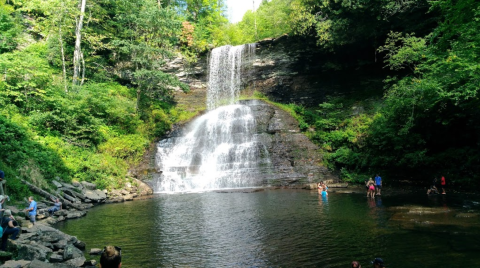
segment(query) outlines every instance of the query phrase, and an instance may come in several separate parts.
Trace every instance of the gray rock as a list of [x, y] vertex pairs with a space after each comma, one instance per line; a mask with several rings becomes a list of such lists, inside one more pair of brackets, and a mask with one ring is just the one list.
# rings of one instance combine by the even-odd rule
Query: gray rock
[[103, 191], [99, 190], [91, 190], [87, 189], [82, 193], [85, 195], [86, 199], [89, 199], [93, 201], [91, 202], [100, 202], [105, 200], [106, 199], [106, 195]]
[[85, 261], [84, 265], [87, 267], [87, 266], [91, 266], [96, 267], [97, 261], [95, 260], [88, 260], [90, 261]]
[[106, 204], [116, 203], [120, 203], [125, 201], [123, 197], [113, 197], [115, 198], [111, 198], [105, 201]]
[[76, 242], [72, 244], [77, 248], [81, 250], [84, 250], [86, 247], [86, 243], [82, 241], [79, 240]]
[[71, 196], [66, 193], [64, 193], [63, 196], [64, 198], [71, 202], [74, 202], [74, 204], [77, 200], [76, 201], [75, 197]]
[[74, 211], [72, 212], [68, 212], [66, 216], [66, 219], [71, 219], [78, 218], [82, 217], [86, 215], [86, 211]]
[[62, 255], [55, 253], [51, 255], [49, 259], [50, 262], [53, 263], [58, 263], [63, 261], [64, 259], [63, 260], [63, 255]]
[[30, 266], [31, 261], [21, 260], [11, 260], [4, 263], [4, 264], [0, 266], [0, 268], [26, 268]]
[[84, 181], [83, 181], [81, 182], [80, 182], [84, 187], [85, 188], [89, 190], [96, 190], [96, 186], [95, 184]]
[[47, 259], [47, 255], [53, 252], [51, 249], [39, 244], [32, 241], [30, 245], [24, 244], [18, 246], [18, 259], [31, 260], [33, 260], [37, 259], [43, 261]]
[[[64, 260], [76, 259], [84, 256], [81, 250], [72, 245], [66, 245], [68, 246], [64, 248], [63, 255]], [[85, 262], [85, 259], [84, 260]]]
[[98, 248], [91, 248], [89, 254], [92, 255], [100, 255], [102, 251], [102, 249]]
[[86, 258], [82, 256], [80, 257], [75, 258], [65, 261], [67, 262], [64, 262], [65, 265], [69, 265], [74, 267], [78, 267], [83, 266], [84, 262], [85, 264]]
[[125, 201], [133, 201], [133, 194], [127, 194], [129, 195], [125, 195], [124, 198]]
[[16, 207], [14, 206], [7, 206], [4, 208], [11, 210], [12, 214], [16, 215], [17, 214], [21, 211]]
[[55, 212], [54, 213], [53, 215], [56, 216], [66, 216], [68, 213], [68, 211], [63, 209]]
[[75, 189], [75, 186], [72, 185], [67, 183], [62, 183], [62, 184], [64, 188]]
[[51, 263], [45, 262], [38, 260], [33, 260], [28, 267], [31, 268], [77, 268], [78, 266], [61, 263]]
[[52, 182], [57, 188], [61, 188], [62, 186], [62, 184], [57, 181], [53, 180]]
[[72, 182], [72, 185], [81, 190], [82, 189], [84, 188], [82, 184], [78, 182]]
[[39, 209], [39, 210], [48, 208], [48, 207], [45, 203], [41, 202], [37, 202], [37, 209]]
[[52, 244], [53, 245], [55, 249], [64, 249], [67, 245], [67, 240], [61, 240], [57, 242]]

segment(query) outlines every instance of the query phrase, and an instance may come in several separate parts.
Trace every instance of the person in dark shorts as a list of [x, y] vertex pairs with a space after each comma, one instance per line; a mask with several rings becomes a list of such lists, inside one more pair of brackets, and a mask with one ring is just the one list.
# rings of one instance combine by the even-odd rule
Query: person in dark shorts
[[112, 246], [106, 246], [101, 256], [100, 261], [100, 268], [120, 268], [121, 266], [121, 248]]
[[1, 227], [2, 227], [4, 231], [3, 230], [2, 242], [0, 250], [5, 251], [7, 245], [7, 241], [10, 235], [11, 235], [10, 239], [15, 240], [19, 237], [18, 236], [20, 229], [14, 225], [14, 219], [11, 213], [12, 212], [8, 209], [4, 211], [4, 215], [2, 219], [1, 220]]

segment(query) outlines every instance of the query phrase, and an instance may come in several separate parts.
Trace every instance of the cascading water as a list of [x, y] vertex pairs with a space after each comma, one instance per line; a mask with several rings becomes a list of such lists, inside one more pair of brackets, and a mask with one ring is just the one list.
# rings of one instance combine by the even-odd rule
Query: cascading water
[[177, 192], [210, 190], [228, 188], [253, 187], [262, 185], [264, 169], [269, 167], [270, 162], [266, 148], [256, 137], [256, 126], [255, 119], [249, 106], [234, 103], [238, 98], [241, 85], [242, 71], [246, 66], [252, 64], [255, 48], [254, 44], [238, 46], [226, 46], [214, 49], [211, 54], [209, 68], [207, 99], [207, 107], [209, 112], [190, 123], [183, 136], [166, 139], [159, 142], [156, 160], [158, 169], [162, 171], [162, 175], [155, 181], [156, 192]]

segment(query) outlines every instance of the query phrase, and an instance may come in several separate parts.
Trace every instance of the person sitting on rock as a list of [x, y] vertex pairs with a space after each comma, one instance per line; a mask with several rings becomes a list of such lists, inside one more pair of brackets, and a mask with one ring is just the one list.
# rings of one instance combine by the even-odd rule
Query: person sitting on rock
[[53, 213], [62, 209], [62, 204], [59, 199], [60, 198], [55, 198], [51, 197], [51, 199], [54, 203], [54, 206], [48, 209], [49, 214], [52, 215], [53, 215]]
[[101, 256], [100, 261], [100, 268], [120, 268], [121, 266], [121, 249], [118, 247], [110, 246], [106, 246]]
[[1, 227], [2, 227], [4, 231], [3, 230], [2, 242], [0, 250], [5, 251], [7, 244], [7, 242], [9, 235], [13, 235], [9, 238], [15, 241], [18, 237], [18, 233], [19, 235], [20, 230], [18, 227], [14, 226], [14, 220], [15, 220], [10, 210], [6, 210], [5, 209], [3, 218], [1, 220]]

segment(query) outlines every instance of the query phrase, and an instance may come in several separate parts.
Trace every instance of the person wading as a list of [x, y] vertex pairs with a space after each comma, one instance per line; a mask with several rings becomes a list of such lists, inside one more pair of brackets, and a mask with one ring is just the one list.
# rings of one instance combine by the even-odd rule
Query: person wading
[[106, 246], [101, 256], [100, 261], [100, 268], [121, 268], [121, 249], [117, 247], [111, 246]]

